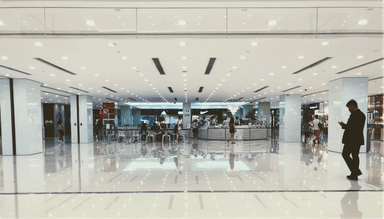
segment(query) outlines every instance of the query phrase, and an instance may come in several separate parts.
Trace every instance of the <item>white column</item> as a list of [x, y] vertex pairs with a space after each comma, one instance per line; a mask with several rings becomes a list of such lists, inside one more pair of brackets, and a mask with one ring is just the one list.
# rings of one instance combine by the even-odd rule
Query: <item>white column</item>
[[[339, 152], [343, 152], [342, 151], [343, 146], [342, 141], [344, 130], [343, 131], [338, 123], [340, 121], [347, 123], [350, 113], [346, 105], [353, 98], [358, 104], [358, 108], [367, 116], [368, 98], [368, 77], [345, 77], [329, 82], [329, 107], [328, 144], [328, 150]], [[367, 121], [366, 119], [364, 129], [364, 142], [366, 142], [366, 137]], [[363, 145], [360, 150], [362, 152], [366, 152], [366, 145]]]
[[79, 96], [79, 106], [80, 136], [80, 143], [88, 143], [93, 142], [93, 98], [90, 96]]
[[10, 85], [10, 83], [9, 79], [0, 79], [0, 107], [1, 115], [0, 113], [1, 127], [2, 149], [3, 155], [13, 155], [13, 151], [12, 146], [13, 145], [12, 138], [12, 131], [11, 110]]
[[279, 109], [280, 113], [279, 119], [279, 139], [283, 141], [300, 141], [301, 133], [301, 95], [297, 94], [289, 95], [280, 95], [280, 105]]
[[41, 113], [41, 104], [40, 83], [35, 82], [27, 79], [13, 79], [14, 102], [15, 124], [16, 146], [16, 155], [29, 155], [43, 152]]
[[71, 119], [70, 117], [71, 125], [71, 140], [72, 144], [74, 144], [78, 143], [78, 133], [77, 126], [79, 125], [77, 121], [78, 116], [77, 115], [77, 96], [75, 95], [71, 95], [70, 98], [70, 113]]

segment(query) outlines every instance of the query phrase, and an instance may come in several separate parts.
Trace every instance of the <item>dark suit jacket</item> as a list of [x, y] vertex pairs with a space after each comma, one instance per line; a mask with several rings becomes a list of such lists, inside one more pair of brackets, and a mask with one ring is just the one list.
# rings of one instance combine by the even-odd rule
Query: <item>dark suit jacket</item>
[[366, 118], [364, 114], [358, 109], [351, 113], [351, 114], [348, 120], [347, 124], [342, 125], [342, 128], [346, 130], [345, 131], [343, 136], [342, 143], [345, 144], [364, 145], [364, 137], [363, 132], [365, 124], [365, 120]]

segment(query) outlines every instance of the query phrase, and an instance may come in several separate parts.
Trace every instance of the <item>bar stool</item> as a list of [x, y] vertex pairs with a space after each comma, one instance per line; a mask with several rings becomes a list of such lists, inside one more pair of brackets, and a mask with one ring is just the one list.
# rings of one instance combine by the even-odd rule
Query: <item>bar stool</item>
[[164, 133], [162, 137], [162, 141], [164, 144], [164, 139], [167, 138], [170, 143], [171, 139], [171, 136], [170, 136], [168, 131], [164, 132]]
[[148, 143], [148, 138], [152, 138], [152, 142], [156, 141], [155, 140], [155, 136], [153, 132], [152, 131], [148, 131], [148, 134], [146, 138], [146, 143]]
[[134, 139], [134, 142], [137, 141], [139, 142], [140, 140], [140, 135], [138, 131], [134, 131], [132, 134], [132, 138], [130, 139]]

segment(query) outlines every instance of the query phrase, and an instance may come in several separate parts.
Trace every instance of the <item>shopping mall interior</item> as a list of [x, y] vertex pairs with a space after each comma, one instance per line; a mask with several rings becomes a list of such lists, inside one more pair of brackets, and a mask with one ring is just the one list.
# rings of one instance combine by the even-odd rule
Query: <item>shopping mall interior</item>
[[[277, 1], [243, 0], [219, 1], [170, 0], [150, 1], [129, 0], [99, 1], [78, 0], [70, 1], [0, 0], [0, 218], [303, 218], [384, 218], [383, 77], [384, 68], [383, 41], [383, 1]], [[347, 177], [351, 172], [342, 156], [344, 131], [339, 123], [348, 123], [351, 114], [347, 104], [352, 98], [366, 117], [361, 131], [365, 141], [358, 154], [361, 173], [355, 181]]]

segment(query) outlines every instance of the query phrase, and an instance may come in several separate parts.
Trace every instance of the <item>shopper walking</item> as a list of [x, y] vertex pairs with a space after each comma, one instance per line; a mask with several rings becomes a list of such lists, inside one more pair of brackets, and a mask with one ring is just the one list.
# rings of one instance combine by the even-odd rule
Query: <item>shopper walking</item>
[[318, 120], [318, 115], [315, 115], [315, 119], [313, 121], [313, 127], [315, 136], [315, 140], [314, 138], [313, 143], [316, 143], [316, 140], [319, 144], [319, 136], [321, 132], [320, 127], [321, 123], [319, 119]]
[[359, 157], [358, 157], [361, 145], [364, 145], [364, 137], [363, 132], [365, 124], [365, 120], [366, 118], [364, 114], [358, 109], [358, 105], [356, 101], [352, 99], [346, 105], [351, 114], [348, 120], [347, 125], [340, 121], [339, 123], [343, 129], [345, 129], [343, 136], [342, 142], [344, 145], [342, 155], [351, 173], [351, 174], [346, 177], [351, 180], [357, 180], [358, 176], [362, 174], [361, 170], [359, 168]]
[[234, 136], [236, 131], [235, 122], [233, 117], [231, 117], [229, 124], [229, 126], [230, 130], [229, 130], [231, 135], [229, 139], [227, 140], [228, 144], [231, 139], [232, 139], [232, 144], [235, 144], [234, 140]]
[[308, 137], [309, 139], [310, 131], [310, 120], [308, 119], [303, 125], [303, 131], [305, 136], [305, 140], [304, 143], [307, 143]]
[[63, 122], [61, 118], [59, 118], [57, 123], [58, 131], [60, 135], [59, 140], [58, 138], [58, 143], [62, 143], [60, 142], [63, 141], [64, 131], [65, 128]]

